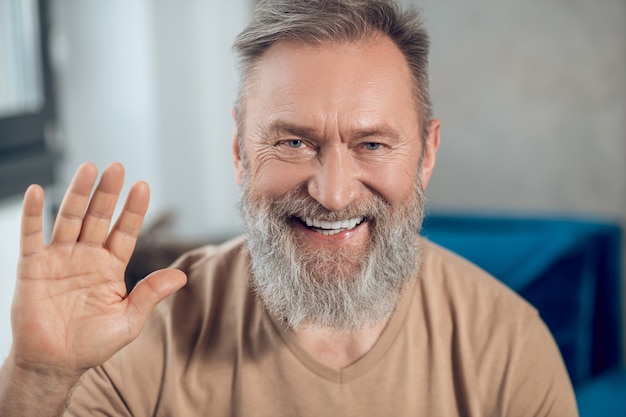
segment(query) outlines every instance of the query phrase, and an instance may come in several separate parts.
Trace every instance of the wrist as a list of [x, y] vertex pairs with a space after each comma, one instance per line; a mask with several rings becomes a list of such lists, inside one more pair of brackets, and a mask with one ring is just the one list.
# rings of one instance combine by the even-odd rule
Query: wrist
[[29, 364], [19, 363], [12, 351], [0, 369], [0, 415], [23, 416], [53, 416], [60, 415], [66, 406], [71, 390], [80, 378], [80, 374], [52, 367], [40, 366], [33, 366]]

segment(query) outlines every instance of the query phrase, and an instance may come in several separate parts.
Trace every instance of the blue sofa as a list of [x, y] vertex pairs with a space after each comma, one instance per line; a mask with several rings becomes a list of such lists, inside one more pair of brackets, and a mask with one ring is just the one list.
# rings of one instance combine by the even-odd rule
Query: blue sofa
[[472, 261], [505, 283], [535, 306], [552, 332], [563, 356], [575, 389], [581, 417], [626, 416], [626, 372], [622, 366], [621, 279], [621, 231], [617, 225], [595, 221], [546, 218], [522, 218], [463, 216], [433, 213], [427, 216], [421, 234]]

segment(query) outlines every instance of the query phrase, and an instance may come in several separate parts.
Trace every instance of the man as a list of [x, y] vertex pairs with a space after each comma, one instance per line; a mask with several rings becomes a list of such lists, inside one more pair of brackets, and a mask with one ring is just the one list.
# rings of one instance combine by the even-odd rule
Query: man
[[[207, 415], [230, 416], [408, 415], [423, 416], [571, 416], [577, 414], [572, 389], [556, 346], [536, 311], [492, 278], [460, 258], [417, 237], [423, 214], [423, 192], [432, 174], [439, 141], [439, 122], [431, 117], [426, 69], [428, 40], [415, 15], [402, 12], [388, 0], [272, 0], [261, 2], [249, 26], [235, 41], [242, 72], [240, 99], [233, 113], [237, 129], [232, 142], [237, 179], [243, 190], [240, 208], [246, 236], [217, 247], [201, 248], [181, 258], [172, 269], [156, 271], [127, 295], [122, 277], [148, 204], [148, 187], [140, 182], [131, 189], [121, 216], [109, 233], [109, 223], [122, 185], [123, 169], [116, 163], [106, 169], [90, 201], [89, 196], [97, 174], [92, 164], [80, 166], [62, 204], [48, 247], [43, 244], [41, 219], [43, 191], [33, 185], [25, 194], [19, 271], [12, 316], [15, 343], [0, 373], [0, 415], [18, 416], [66, 415], [181, 416]], [[183, 286], [150, 314], [155, 305]]]

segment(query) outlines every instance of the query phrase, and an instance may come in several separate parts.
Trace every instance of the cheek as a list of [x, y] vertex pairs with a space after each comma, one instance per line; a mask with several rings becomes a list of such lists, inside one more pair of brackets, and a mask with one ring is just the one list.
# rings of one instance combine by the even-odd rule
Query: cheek
[[390, 174], [385, 176], [384, 185], [386, 191], [389, 195], [389, 200], [392, 205], [395, 205], [403, 203], [413, 196], [414, 185], [417, 180], [417, 176], [416, 173], [400, 172], [401, 173], [396, 172], [395, 175]]
[[306, 183], [307, 176], [302, 168], [296, 164], [285, 162], [272, 158], [261, 161], [255, 161], [260, 163], [252, 165], [250, 181], [252, 188], [255, 193], [261, 194], [266, 196], [275, 197], [281, 196], [295, 188]]
[[417, 163], [397, 163], [393, 164], [378, 165], [375, 169], [368, 170], [367, 178], [365, 182], [367, 186], [380, 195], [393, 206], [402, 204], [413, 197], [415, 183], [418, 181], [418, 167]]

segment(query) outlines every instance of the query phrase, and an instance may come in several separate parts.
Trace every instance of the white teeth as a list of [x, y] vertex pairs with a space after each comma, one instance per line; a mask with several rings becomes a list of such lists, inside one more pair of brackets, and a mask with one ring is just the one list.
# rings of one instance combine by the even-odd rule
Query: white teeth
[[320, 233], [327, 235], [335, 234], [341, 231], [351, 229], [355, 227], [363, 221], [365, 217], [360, 217], [358, 218], [348, 219], [340, 221], [332, 222], [309, 218], [305, 218], [303, 219], [307, 226], [316, 228], [321, 229]]
[[336, 234], [341, 232], [343, 230], [327, 230], [321, 229], [323, 230], [319, 230], [319, 234], [320, 233], [323, 235], [328, 236]]

